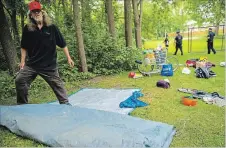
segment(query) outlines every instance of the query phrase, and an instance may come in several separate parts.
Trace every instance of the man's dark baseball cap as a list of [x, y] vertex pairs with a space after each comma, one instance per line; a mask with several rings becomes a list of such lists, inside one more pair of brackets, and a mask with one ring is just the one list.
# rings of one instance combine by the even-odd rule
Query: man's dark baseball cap
[[179, 29], [177, 32], [176, 30], [176, 33], [180, 33]]
[[212, 28], [209, 28], [209, 30], [212, 30]]
[[29, 3], [29, 9], [30, 11], [35, 10], [41, 10], [41, 4], [37, 1], [33, 1]]

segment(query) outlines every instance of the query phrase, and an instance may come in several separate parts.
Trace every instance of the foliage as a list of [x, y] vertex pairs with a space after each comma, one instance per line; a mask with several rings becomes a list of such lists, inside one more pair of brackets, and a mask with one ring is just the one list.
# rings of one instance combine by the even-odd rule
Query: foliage
[[16, 95], [15, 86], [13, 77], [9, 76], [9, 74], [8, 73], [4, 71], [0, 71], [0, 95], [1, 93], [0, 98], [0, 100], [8, 99], [8, 98]]
[[197, 21], [199, 25], [203, 25], [203, 23], [205, 23], [210, 22], [208, 23], [219, 25], [220, 23], [224, 23], [225, 17], [225, 0], [203, 0], [199, 1], [193, 0], [191, 1], [190, 2], [189, 0], [187, 9], [189, 13], [189, 14], [193, 20]]

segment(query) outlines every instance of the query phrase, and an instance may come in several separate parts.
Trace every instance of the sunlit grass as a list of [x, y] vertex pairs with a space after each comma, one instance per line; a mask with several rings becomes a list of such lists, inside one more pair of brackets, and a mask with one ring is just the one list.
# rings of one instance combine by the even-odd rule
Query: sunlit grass
[[[200, 52], [207, 53], [207, 42], [206, 38], [197, 38], [190, 41], [190, 45], [187, 44], [189, 43], [188, 39], [184, 39], [183, 42], [183, 51], [184, 53], [193, 52]], [[164, 39], [160, 40], [154, 40], [146, 41], [143, 46], [144, 49], [151, 49], [149, 48], [155, 49], [158, 45], [162, 45], [160, 46], [165, 47], [164, 43], [163, 42]], [[217, 50], [224, 50], [225, 44], [225, 42], [222, 38], [218, 38], [214, 40], [214, 48]], [[169, 49], [168, 51], [172, 53], [176, 52], [175, 51], [175, 49], [174, 38], [169, 38], [170, 42]], [[190, 48], [187, 47], [190, 46]], [[223, 45], [222, 43], [223, 41]]]
[[[140, 99], [150, 104], [149, 106], [135, 109], [132, 113], [132, 116], [134, 116], [149, 120], [162, 122], [176, 126], [177, 133], [174, 137], [171, 146], [174, 147], [225, 147], [225, 108], [206, 104], [199, 99], [197, 106], [189, 107], [182, 105], [180, 101], [182, 96], [188, 95], [177, 91], [177, 89], [182, 87], [198, 89], [209, 92], [217, 92], [225, 96], [225, 68], [219, 66], [219, 63], [225, 60], [224, 56], [224, 52], [220, 51], [215, 55], [208, 55], [205, 53], [185, 53], [184, 56], [176, 56], [181, 64], [185, 64], [185, 60], [192, 58], [198, 58], [201, 56], [207, 56], [208, 60], [216, 64], [216, 67], [211, 69], [217, 74], [217, 76], [209, 79], [199, 79], [195, 77], [193, 68], [190, 68], [192, 74], [188, 75], [185, 75], [181, 73], [183, 66], [176, 71], [172, 77], [166, 77], [170, 80], [171, 88], [167, 89], [157, 88], [156, 83], [158, 80], [166, 78], [161, 76], [158, 74], [137, 79], [128, 78], [128, 72], [124, 72], [118, 75], [98, 77], [93, 80], [89, 80], [78, 83], [79, 82], [70, 82], [65, 84], [69, 94], [81, 88], [87, 87], [104, 88], [140, 88], [145, 96]], [[4, 128], [0, 128], [0, 146], [15, 147], [43, 147], [43, 145], [31, 140], [15, 135]], [[30, 99], [30, 103], [41, 103], [56, 100], [55, 96], [47, 84], [44, 84], [46, 89], [40, 93], [39, 92], [31, 93]], [[15, 103], [15, 99], [14, 100], [10, 100], [7, 102]]]

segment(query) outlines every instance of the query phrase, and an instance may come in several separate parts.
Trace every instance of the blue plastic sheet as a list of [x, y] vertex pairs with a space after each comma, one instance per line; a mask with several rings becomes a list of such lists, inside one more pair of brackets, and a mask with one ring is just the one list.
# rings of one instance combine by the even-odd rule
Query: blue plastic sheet
[[121, 147], [150, 147], [154, 148], [163, 147], [169, 147], [175, 133], [175, 129], [174, 126], [163, 123], [146, 120], [126, 115], [110, 112], [91, 109], [70, 106], [64, 105], [42, 104], [37, 105], [33, 104], [27, 104], [29, 105], [7, 106], [0, 106], [0, 125], [7, 127], [9, 130], [18, 135], [33, 139], [49, 146], [60, 147]]
[[[120, 108], [119, 105], [122, 101], [124, 101], [128, 98], [132, 96], [134, 92], [139, 91], [140, 93], [140, 89], [131, 89], [133, 88], [127, 89], [116, 89], [92, 88], [84, 88], [69, 96], [69, 102], [74, 106], [82, 107], [87, 108], [101, 110], [119, 113], [120, 114], [128, 114], [134, 110], [134, 108]], [[51, 104], [59, 104], [57, 100], [56, 102], [52, 102]]]
[[140, 92], [142, 91], [137, 91], [133, 92], [132, 96], [131, 96], [127, 99], [119, 104], [120, 108], [134, 108], [147, 106], [148, 104], [145, 103], [145, 102], [138, 100], [138, 98], [143, 96], [144, 95]]

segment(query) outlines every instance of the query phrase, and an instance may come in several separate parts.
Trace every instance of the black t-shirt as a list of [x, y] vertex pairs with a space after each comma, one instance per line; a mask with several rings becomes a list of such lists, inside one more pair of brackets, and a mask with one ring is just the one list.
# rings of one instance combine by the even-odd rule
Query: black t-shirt
[[23, 30], [22, 38], [21, 43], [21, 48], [22, 48], [26, 49], [27, 53], [27, 57], [26, 64], [28, 66], [30, 66], [35, 69], [50, 70], [55, 69], [57, 66], [57, 58], [56, 45], [62, 48], [66, 47], [66, 43], [61, 33], [57, 27], [58, 26], [52, 25], [48, 26], [44, 26], [39, 30], [38, 26], [35, 31], [29, 31], [27, 25], [26, 25]]
[[167, 45], [168, 46], [169, 45], [169, 41], [168, 38], [165, 38], [164, 42], [166, 46]]
[[176, 42], [176, 45], [182, 45], [182, 41], [183, 37], [181, 35], [177, 35], [175, 38]]
[[213, 42], [213, 41], [215, 34], [216, 33], [210, 32], [209, 33], [207, 37], [208, 37], [208, 42]]

